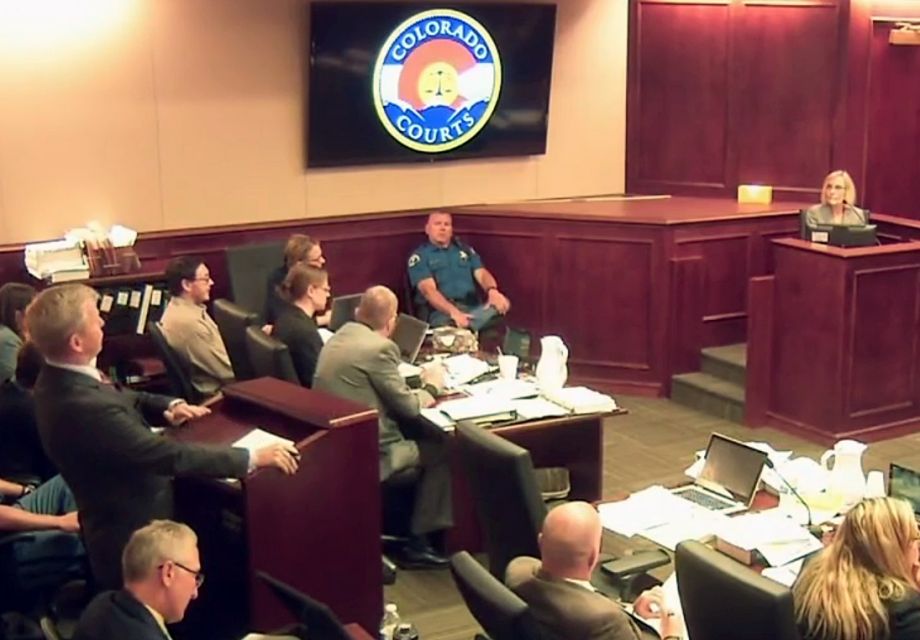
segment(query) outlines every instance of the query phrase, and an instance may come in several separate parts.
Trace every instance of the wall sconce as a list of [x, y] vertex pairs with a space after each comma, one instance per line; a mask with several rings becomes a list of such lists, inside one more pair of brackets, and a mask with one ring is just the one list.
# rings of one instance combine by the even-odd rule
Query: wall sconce
[[898, 22], [895, 26], [889, 33], [889, 44], [897, 45], [920, 46], [920, 23], [914, 22]]

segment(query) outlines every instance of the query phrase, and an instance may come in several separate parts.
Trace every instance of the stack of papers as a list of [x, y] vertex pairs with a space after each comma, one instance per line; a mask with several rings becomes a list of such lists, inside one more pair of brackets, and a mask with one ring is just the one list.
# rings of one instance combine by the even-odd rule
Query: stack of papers
[[516, 415], [512, 401], [504, 398], [494, 398], [490, 396], [483, 397], [468, 397], [445, 401], [438, 405], [438, 409], [454, 421], [471, 420], [477, 422], [495, 422], [514, 419]]
[[38, 279], [46, 279], [52, 282], [62, 282], [77, 279], [84, 279], [89, 277], [89, 271], [82, 245], [78, 242], [70, 240], [56, 240], [46, 242], [26, 244], [24, 254], [24, 262], [29, 274]]
[[799, 524], [779, 513], [774, 509], [745, 514], [732, 518], [728, 518], [724, 525], [716, 533], [720, 539], [740, 549], [750, 551], [756, 549], [771, 566], [779, 567], [801, 558], [822, 548], [822, 543]]
[[585, 414], [610, 412], [618, 409], [615, 400], [610, 396], [585, 387], [569, 387], [561, 389], [544, 391], [544, 397], [576, 414]]
[[251, 453], [259, 449], [275, 444], [285, 444], [293, 446], [295, 443], [291, 440], [284, 438], [258, 428], [255, 428], [231, 445], [233, 447], [247, 449]]
[[713, 536], [729, 518], [725, 515], [708, 510], [676, 496], [662, 486], [656, 485], [632, 494], [628, 499], [617, 502], [601, 504], [598, 509], [602, 523], [605, 528], [625, 536], [641, 535], [672, 551], [680, 541], [691, 539], [704, 540]]
[[481, 396], [498, 397], [510, 399], [527, 398], [531, 398], [539, 395], [539, 386], [534, 382], [521, 379], [504, 379], [497, 379], [470, 385], [464, 385], [461, 390], [471, 396]]
[[446, 369], [447, 373], [447, 388], [454, 389], [469, 383], [473, 380], [489, 372], [491, 368], [489, 364], [469, 354], [460, 354], [443, 359], [442, 362]]

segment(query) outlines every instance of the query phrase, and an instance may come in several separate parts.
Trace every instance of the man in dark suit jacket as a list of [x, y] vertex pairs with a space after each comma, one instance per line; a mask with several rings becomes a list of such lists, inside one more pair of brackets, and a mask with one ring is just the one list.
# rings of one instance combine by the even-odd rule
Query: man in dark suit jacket
[[[582, 640], [635, 640], [659, 637], [648, 630], [642, 630], [620, 605], [594, 590], [590, 583], [590, 577], [599, 557], [602, 529], [598, 514], [590, 504], [583, 502], [570, 502], [555, 508], [546, 516], [540, 537], [541, 560], [524, 556], [514, 559], [506, 571], [506, 584], [528, 604], [535, 618], [550, 637], [562, 639], [575, 638]], [[668, 605], [660, 586], [640, 594], [634, 605], [636, 614], [644, 618], [661, 617], [661, 637], [665, 640], [682, 638], [684, 624]]]
[[337, 331], [321, 350], [314, 379], [314, 388], [375, 408], [379, 413], [380, 477], [383, 482], [403, 471], [418, 467], [420, 474], [410, 526], [414, 539], [403, 552], [412, 564], [446, 565], [446, 559], [432, 551], [426, 535], [452, 526], [451, 484], [444, 441], [407, 439], [402, 433], [400, 423], [419, 419], [421, 408], [434, 404], [433, 396], [443, 384], [443, 371], [438, 367], [423, 369], [422, 378], [426, 390], [412, 391], [399, 372], [400, 354], [398, 346], [389, 338], [395, 325], [398, 305], [396, 297], [387, 287], [377, 286], [369, 289], [364, 293], [356, 310], [357, 321], [347, 323]]
[[69, 284], [45, 289], [27, 309], [26, 322], [32, 340], [46, 360], [34, 391], [39, 431], [45, 449], [72, 490], [78, 506], [81, 527], [95, 577], [102, 586], [115, 587], [121, 584], [120, 555], [131, 533], [153, 519], [172, 516], [172, 477], [178, 475], [199, 475], [215, 477], [244, 477], [248, 470], [272, 465], [287, 473], [295, 473], [297, 451], [278, 444], [248, 453], [245, 449], [191, 445], [152, 433], [147, 422], [177, 425], [210, 413], [206, 408], [188, 405], [181, 399], [117, 389], [104, 383], [93, 364], [102, 347], [103, 323], [96, 306], [97, 293], [85, 285]]
[[122, 561], [124, 588], [117, 591], [106, 591], [96, 596], [81, 616], [74, 636], [75, 640], [165, 640], [170, 637], [165, 625], [177, 622], [182, 619], [191, 600], [196, 598], [203, 579], [196, 535], [187, 525], [166, 520], [156, 520], [132, 534], [124, 550]]

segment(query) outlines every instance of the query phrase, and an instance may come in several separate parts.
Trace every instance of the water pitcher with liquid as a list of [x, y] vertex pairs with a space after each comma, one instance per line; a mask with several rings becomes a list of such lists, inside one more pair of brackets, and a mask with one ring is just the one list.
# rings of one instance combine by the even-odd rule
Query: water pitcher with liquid
[[[828, 487], [828, 493], [842, 501], [841, 511], [845, 511], [857, 503], [864, 497], [866, 488], [866, 480], [862, 465], [862, 457], [867, 447], [866, 444], [853, 440], [842, 440], [837, 442], [832, 450], [825, 451], [820, 458], [821, 465], [827, 468], [830, 472]], [[827, 464], [833, 459], [833, 467]]]
[[541, 387], [546, 390], [560, 389], [564, 386], [567, 379], [567, 367], [568, 349], [559, 336], [546, 336], [541, 339], [541, 355], [536, 368], [536, 376]]

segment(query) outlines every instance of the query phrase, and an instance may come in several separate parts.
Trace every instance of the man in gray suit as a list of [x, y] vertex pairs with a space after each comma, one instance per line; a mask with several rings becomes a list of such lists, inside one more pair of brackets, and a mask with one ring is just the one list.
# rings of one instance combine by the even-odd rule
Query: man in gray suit
[[[545, 519], [539, 541], [542, 561], [524, 556], [514, 559], [506, 570], [506, 584], [528, 604], [539, 625], [553, 638], [578, 638], [584, 640], [634, 640], [659, 637], [649, 630], [642, 630], [620, 605], [594, 590], [590, 582], [590, 577], [599, 557], [602, 531], [600, 519], [594, 507], [584, 502], [571, 502], [552, 509]], [[661, 639], [676, 640], [682, 639], [683, 625], [679, 616], [671, 608], [659, 586], [642, 593], [634, 603], [634, 612], [642, 618], [661, 617]]]
[[399, 373], [400, 353], [396, 344], [390, 339], [397, 317], [397, 297], [387, 287], [375, 286], [364, 293], [355, 313], [356, 321], [345, 324], [324, 346], [320, 353], [312, 387], [377, 409], [379, 415], [380, 475], [382, 483], [404, 471], [417, 467], [419, 475], [410, 527], [412, 539], [404, 550], [405, 557], [412, 564], [444, 566], [448, 560], [432, 549], [427, 535], [452, 526], [451, 484], [446, 454], [446, 443], [441, 439], [406, 439], [400, 426], [420, 419], [420, 409], [434, 404], [434, 398], [443, 386], [443, 370], [439, 365], [424, 369], [422, 375], [424, 389], [412, 391]]

